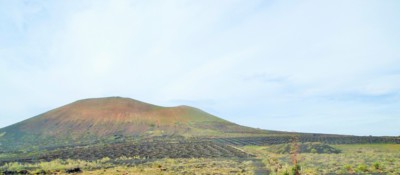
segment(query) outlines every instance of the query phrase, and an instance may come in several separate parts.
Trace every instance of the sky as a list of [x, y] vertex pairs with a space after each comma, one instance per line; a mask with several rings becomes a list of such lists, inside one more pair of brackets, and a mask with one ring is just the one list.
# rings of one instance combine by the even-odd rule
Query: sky
[[272, 130], [359, 135], [400, 135], [400, 12], [400, 0], [331, 0], [327, 1], [203, 0], [199, 1], [179, 0], [175, 1], [87, 0], [54, 1], [46, 0], [0, 0], [0, 128], [16, 123], [80, 99], [99, 97], [118, 96], [127, 97], [163, 106], [191, 105], [225, 119], [242, 125]]

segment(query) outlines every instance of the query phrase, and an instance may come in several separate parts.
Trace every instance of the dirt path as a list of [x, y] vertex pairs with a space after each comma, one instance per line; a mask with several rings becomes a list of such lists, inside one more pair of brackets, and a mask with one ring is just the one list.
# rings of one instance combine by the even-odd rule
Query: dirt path
[[[266, 167], [266, 166], [262, 161], [261, 159], [253, 158], [249, 158], [246, 160], [248, 160], [252, 161], [254, 168], [255, 166], [254, 174], [257, 175], [269, 175], [270, 173], [270, 172]], [[248, 153], [242, 149], [239, 148], [231, 145], [228, 145], [231, 147], [240, 151], [244, 153], [248, 154], [250, 153]]]
[[261, 159], [252, 159], [253, 165], [255, 167], [254, 174], [257, 175], [269, 175], [270, 173], [268, 169], [267, 169], [265, 165], [262, 161]]

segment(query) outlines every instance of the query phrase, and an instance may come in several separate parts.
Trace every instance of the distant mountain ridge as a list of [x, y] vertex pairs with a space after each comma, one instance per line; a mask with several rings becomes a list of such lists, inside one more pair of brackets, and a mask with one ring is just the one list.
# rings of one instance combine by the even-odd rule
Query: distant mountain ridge
[[111, 139], [116, 136], [129, 137], [199, 137], [212, 137], [249, 134], [266, 134], [268, 131], [241, 126], [222, 119], [195, 108], [187, 106], [167, 107], [158, 106], [128, 98], [114, 97], [107, 97], [105, 98], [96, 98], [80, 100], [64, 106], [51, 110], [47, 112], [10, 126], [0, 129], [0, 147], [13, 147], [21, 145], [37, 144], [38, 145], [60, 145], [85, 141]]

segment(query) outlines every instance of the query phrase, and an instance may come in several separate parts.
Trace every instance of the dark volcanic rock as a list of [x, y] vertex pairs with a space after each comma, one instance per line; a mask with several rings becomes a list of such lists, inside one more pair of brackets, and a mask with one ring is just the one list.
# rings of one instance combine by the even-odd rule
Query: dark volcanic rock
[[76, 173], [81, 173], [82, 171], [79, 167], [77, 168], [67, 169], [65, 172], [69, 174]]

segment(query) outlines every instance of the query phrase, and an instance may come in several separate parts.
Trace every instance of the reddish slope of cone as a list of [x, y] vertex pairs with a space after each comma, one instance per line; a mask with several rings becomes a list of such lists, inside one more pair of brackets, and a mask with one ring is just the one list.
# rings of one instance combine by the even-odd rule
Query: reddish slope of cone
[[219, 136], [231, 134], [254, 133], [258, 134], [266, 132], [264, 131], [238, 125], [216, 117], [198, 109], [187, 106], [169, 107], [163, 107], [150, 104], [127, 98], [115, 97], [109, 97], [107, 98], [99, 98], [80, 100], [75, 102], [58, 108], [0, 130], [3, 135], [0, 139], [0, 144], [6, 142], [19, 144], [34, 143], [39, 140], [42, 142], [50, 142], [51, 139], [58, 143], [74, 141], [81, 141], [87, 139], [104, 139], [115, 135], [132, 136], [183, 136], [187, 137], [196, 136]]

